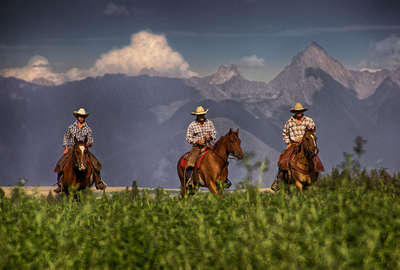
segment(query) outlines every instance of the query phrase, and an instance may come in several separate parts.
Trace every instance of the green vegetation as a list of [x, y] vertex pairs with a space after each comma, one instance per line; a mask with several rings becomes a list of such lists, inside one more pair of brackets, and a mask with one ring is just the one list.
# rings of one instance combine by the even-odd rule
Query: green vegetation
[[82, 194], [80, 202], [52, 196], [37, 198], [23, 194], [19, 187], [14, 190], [12, 196], [8, 198], [0, 193], [0, 269], [34, 268], [39, 269], [125, 268], [148, 269], [316, 269], [391, 269], [400, 268], [400, 175], [395, 177], [379, 172], [364, 175], [359, 181], [350, 180], [341, 171], [332, 176], [325, 176], [315, 188], [300, 195], [293, 187], [285, 187], [277, 194], [261, 193], [252, 185], [244, 192], [225, 193], [222, 199], [207, 193], [199, 193], [188, 199], [182, 200], [159, 189], [151, 196], [148, 192], [126, 191], [97, 198], [91, 192]]
[[[400, 269], [400, 175], [390, 175], [384, 170], [367, 171], [360, 166], [360, 158], [363, 151], [363, 141], [357, 138], [355, 154], [344, 154], [349, 159], [338, 169], [334, 169], [331, 174], [323, 176], [313, 188], [300, 194], [293, 186], [283, 186], [279, 193], [260, 192], [255, 186], [245, 182], [246, 190], [227, 193], [221, 198], [208, 193], [199, 192], [193, 197], [183, 200], [161, 189], [156, 189], [152, 193], [139, 191], [134, 181], [130, 190], [97, 197], [91, 192], [81, 193], [79, 202], [60, 196], [35, 197], [24, 194], [21, 187], [16, 187], [9, 198], [0, 188], [0, 269], [175, 269]], [[259, 171], [264, 171], [269, 163], [263, 162]]]

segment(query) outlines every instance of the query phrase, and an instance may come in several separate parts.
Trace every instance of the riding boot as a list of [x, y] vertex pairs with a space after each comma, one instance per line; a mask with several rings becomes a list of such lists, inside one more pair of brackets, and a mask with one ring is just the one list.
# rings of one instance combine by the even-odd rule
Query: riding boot
[[52, 191], [56, 192], [54, 193], [60, 193], [62, 190], [62, 185], [61, 181], [62, 183], [61, 179], [62, 173], [61, 171], [59, 174], [58, 172], [57, 179], [57, 185], [58, 187]]
[[279, 167], [278, 173], [275, 180], [274, 181], [271, 186], [271, 189], [274, 191], [279, 191], [280, 189], [279, 184], [282, 180], [284, 172]]
[[96, 190], [97, 189], [104, 190], [106, 187], [107, 186], [105, 182], [102, 178], [99, 171], [98, 171], [94, 173], [95, 181]]
[[225, 186], [228, 190], [232, 185], [232, 182], [227, 178], [225, 181]]
[[188, 167], [186, 170], [186, 181], [187, 185], [191, 185], [192, 187], [193, 183], [192, 178], [191, 178], [194, 167]]

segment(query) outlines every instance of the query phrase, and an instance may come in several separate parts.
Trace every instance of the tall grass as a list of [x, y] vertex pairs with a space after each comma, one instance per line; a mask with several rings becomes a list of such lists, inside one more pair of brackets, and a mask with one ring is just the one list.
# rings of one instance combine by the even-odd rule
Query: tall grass
[[[389, 269], [400, 268], [400, 217], [399, 178], [393, 177], [390, 184], [384, 185], [384, 179], [378, 174], [376, 179], [381, 185], [369, 186], [364, 183], [359, 185], [344, 176], [326, 176], [314, 189], [300, 194], [292, 187], [285, 186], [278, 194], [262, 193], [250, 185], [245, 192], [226, 193], [222, 199], [208, 193], [200, 193], [189, 199], [181, 200], [160, 189], [154, 194], [126, 191], [109, 196], [104, 194], [100, 199], [90, 192], [83, 194], [80, 202], [52, 196], [37, 198], [26, 195], [16, 188], [10, 198], [0, 196], [0, 269], [36, 268], [63, 269], [97, 268], [108, 269], [120, 268], [153, 269], [350, 269]], [[367, 175], [371, 182], [376, 176]]]

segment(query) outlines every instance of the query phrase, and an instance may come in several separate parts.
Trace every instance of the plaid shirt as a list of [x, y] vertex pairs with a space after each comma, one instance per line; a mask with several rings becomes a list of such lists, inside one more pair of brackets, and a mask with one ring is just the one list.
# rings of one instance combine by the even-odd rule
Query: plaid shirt
[[93, 133], [91, 129], [87, 124], [85, 121], [84, 125], [80, 128], [78, 126], [78, 121], [76, 121], [68, 127], [64, 135], [63, 142], [63, 146], [69, 145], [68, 146], [74, 145], [74, 138], [75, 138], [79, 141], [84, 141], [86, 137], [87, 139], [87, 143], [89, 144], [93, 144], [94, 140], [93, 139]]
[[207, 119], [202, 126], [198, 121], [193, 121], [188, 127], [186, 137], [186, 141], [191, 144], [195, 144], [199, 140], [205, 139], [205, 134], [209, 134], [211, 138], [211, 141], [214, 141], [216, 138], [216, 131], [215, 129], [212, 121]]
[[306, 128], [309, 129], [314, 129], [315, 127], [315, 123], [310, 117], [304, 116], [298, 124], [297, 120], [293, 117], [291, 117], [286, 123], [282, 131], [283, 139], [286, 144], [288, 144], [291, 142], [295, 142], [302, 138], [305, 132]]

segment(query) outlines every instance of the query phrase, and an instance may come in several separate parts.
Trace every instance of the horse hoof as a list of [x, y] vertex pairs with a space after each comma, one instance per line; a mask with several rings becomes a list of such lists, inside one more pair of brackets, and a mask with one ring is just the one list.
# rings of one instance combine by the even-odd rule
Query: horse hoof
[[232, 182], [228, 179], [226, 179], [225, 184], [226, 188], [228, 189], [232, 186]]

